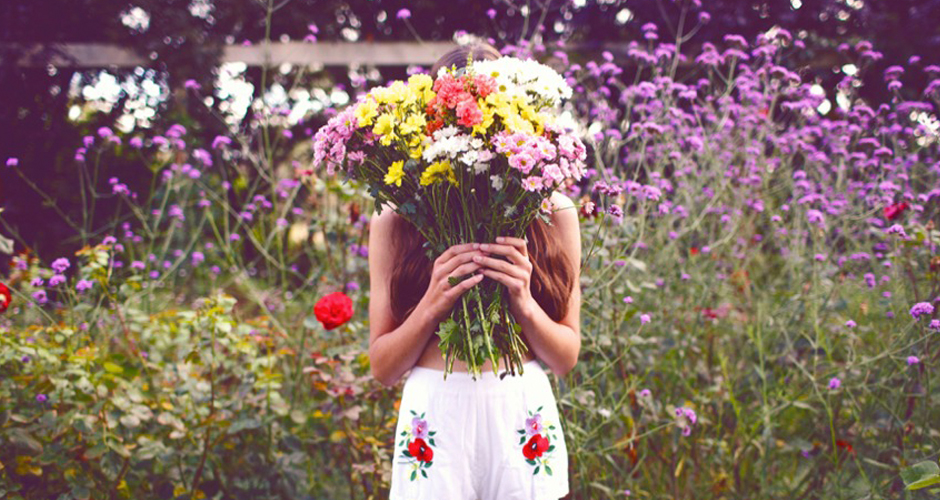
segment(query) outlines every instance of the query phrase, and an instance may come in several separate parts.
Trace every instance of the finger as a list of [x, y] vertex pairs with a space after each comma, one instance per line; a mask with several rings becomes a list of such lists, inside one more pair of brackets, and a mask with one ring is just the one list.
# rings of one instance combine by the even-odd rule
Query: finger
[[467, 252], [456, 255], [447, 262], [440, 266], [438, 277], [451, 275], [456, 268], [462, 264], [469, 262], [472, 262], [473, 257], [476, 255], [480, 255], [481, 252], [475, 251], [473, 252]]
[[520, 271], [513, 263], [490, 257], [482, 256], [475, 256], [472, 260], [488, 268], [500, 271], [506, 274], [515, 275]]
[[505, 236], [501, 236], [497, 238], [497, 243], [507, 244], [512, 246], [516, 248], [522, 255], [528, 255], [527, 246], [527, 242], [525, 239]]
[[511, 293], [519, 293], [521, 286], [521, 280], [519, 280], [499, 271], [487, 268], [481, 269], [481, 274], [487, 277], [495, 280], [507, 286]]
[[483, 267], [478, 263], [474, 262], [470, 262], [465, 264], [461, 265], [456, 268], [450, 273], [448, 273], [448, 277], [452, 276], [457, 277], [463, 276]]
[[527, 266], [528, 258], [525, 254], [520, 253], [515, 246], [506, 244], [487, 244], [484, 249], [481, 245], [481, 250], [491, 253], [498, 254], [506, 256], [513, 265], [525, 267]]
[[449, 298], [453, 298], [454, 296], [458, 296], [471, 287], [481, 282], [484, 276], [481, 273], [472, 277], [462, 281], [455, 286], [442, 293]]
[[442, 265], [444, 264], [453, 257], [457, 255], [465, 252], [472, 249], [472, 243], [466, 243], [452, 246], [448, 248], [435, 260], [438, 265]]

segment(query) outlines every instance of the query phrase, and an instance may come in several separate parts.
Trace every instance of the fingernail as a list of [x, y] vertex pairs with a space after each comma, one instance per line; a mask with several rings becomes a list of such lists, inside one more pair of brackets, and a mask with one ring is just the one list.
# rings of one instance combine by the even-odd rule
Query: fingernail
[[482, 244], [481, 246], [480, 244], [480, 249], [486, 250], [487, 248], [488, 250], [488, 245], [486, 244]]
[[503, 242], [504, 240], [504, 238], [502, 237], [497, 237], [496, 240], [498, 242]]
[[479, 243], [474, 243], [472, 247], [474, 249], [478, 249], [480, 245]]

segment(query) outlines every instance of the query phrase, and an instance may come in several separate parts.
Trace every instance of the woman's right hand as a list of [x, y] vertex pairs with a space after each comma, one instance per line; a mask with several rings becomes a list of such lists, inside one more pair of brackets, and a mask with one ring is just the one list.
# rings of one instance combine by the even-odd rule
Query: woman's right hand
[[460, 282], [456, 286], [451, 286], [448, 280], [449, 277], [459, 278], [481, 268], [481, 265], [472, 260], [474, 256], [488, 254], [480, 250], [473, 250], [473, 243], [453, 245], [443, 252], [434, 262], [428, 288], [422, 300], [436, 323], [441, 322], [449, 316], [454, 305], [458, 299], [463, 293], [482, 280], [483, 274], [477, 274]]

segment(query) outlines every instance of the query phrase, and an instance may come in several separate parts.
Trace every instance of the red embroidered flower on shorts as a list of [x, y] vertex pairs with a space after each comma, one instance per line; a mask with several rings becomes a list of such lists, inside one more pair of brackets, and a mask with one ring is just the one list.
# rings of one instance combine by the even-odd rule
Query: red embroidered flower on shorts
[[550, 443], [559, 439], [553, 432], [556, 428], [553, 424], [544, 425], [540, 413], [542, 409], [540, 405], [535, 414], [528, 410], [529, 417], [525, 419], [524, 428], [516, 430], [520, 435], [519, 445], [523, 445], [522, 452], [527, 462], [534, 467], [533, 476], [543, 469], [548, 475], [552, 475], [552, 470], [549, 464], [549, 460], [556, 446]]
[[419, 415], [411, 409], [413, 417], [411, 425], [400, 433], [401, 440], [397, 444], [402, 449], [400, 457], [407, 463], [412, 465], [410, 480], [416, 480], [419, 472], [423, 477], [427, 478], [426, 469], [432, 467], [434, 454], [432, 446], [436, 446], [434, 437], [437, 431], [430, 431], [427, 422], [424, 418], [424, 412]]
[[408, 444], [408, 449], [410, 454], [419, 461], [424, 462], [431, 462], [433, 458], [433, 451], [424, 440], [420, 438], [416, 438], [414, 441]]
[[549, 440], [538, 434], [534, 434], [525, 445], [523, 449], [523, 454], [528, 460], [532, 460], [543, 455], [544, 452], [548, 450], [549, 446]]

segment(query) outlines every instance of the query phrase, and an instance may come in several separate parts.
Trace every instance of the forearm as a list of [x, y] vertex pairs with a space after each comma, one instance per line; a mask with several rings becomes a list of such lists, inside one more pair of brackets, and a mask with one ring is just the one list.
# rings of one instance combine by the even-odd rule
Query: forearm
[[394, 385], [406, 371], [410, 369], [416, 364], [432, 334], [437, 330], [439, 322], [431, 317], [422, 300], [402, 324], [392, 331], [377, 337], [370, 346], [369, 353], [372, 374], [382, 384], [388, 386]]
[[568, 326], [554, 321], [548, 315], [534, 300], [519, 314], [514, 316], [522, 328], [522, 332], [535, 355], [547, 365], [557, 375], [562, 376], [568, 373], [576, 364], [580, 349], [581, 342], [579, 333]]

